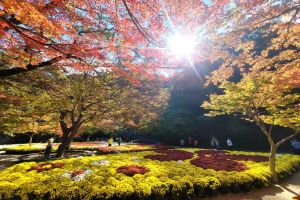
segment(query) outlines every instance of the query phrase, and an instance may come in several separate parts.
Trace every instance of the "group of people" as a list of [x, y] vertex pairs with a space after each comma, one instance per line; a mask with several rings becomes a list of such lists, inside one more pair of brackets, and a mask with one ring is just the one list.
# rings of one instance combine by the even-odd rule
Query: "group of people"
[[[107, 144], [108, 142], [108, 146], [112, 146], [113, 142], [114, 142], [113, 137], [111, 137], [109, 138]], [[122, 141], [122, 137], [117, 137], [117, 142], [120, 147]]]
[[[192, 146], [197, 147], [199, 143], [198, 144], [198, 140], [194, 140], [192, 137], [188, 137], [187, 142], [186, 144], [186, 142], [182, 137], [180, 140], [180, 146], [182, 147], [187, 146], [192, 147], [194, 147]], [[217, 138], [216, 137], [212, 137], [210, 143], [212, 149], [220, 149], [220, 144]], [[233, 144], [232, 140], [229, 137], [226, 141], [227, 147], [227, 149], [232, 150]]]
[[194, 140], [192, 137], [188, 137], [187, 144], [183, 138], [180, 139], [180, 145], [181, 147], [186, 146], [186, 145], [190, 147], [194, 146], [198, 146], [198, 140]]

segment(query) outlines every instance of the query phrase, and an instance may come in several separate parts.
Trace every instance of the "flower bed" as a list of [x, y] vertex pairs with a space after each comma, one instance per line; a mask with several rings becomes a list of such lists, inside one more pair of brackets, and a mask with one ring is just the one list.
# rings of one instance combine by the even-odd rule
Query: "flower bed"
[[7, 155], [8, 154], [25, 154], [41, 152], [41, 151], [45, 150], [46, 146], [47, 145], [39, 144], [32, 144], [31, 148], [27, 143], [26, 145], [22, 145], [11, 147], [5, 149]]
[[249, 169], [246, 165], [242, 163], [236, 161], [246, 161], [261, 162], [265, 162], [269, 161], [267, 156], [255, 155], [245, 155], [229, 154], [229, 153], [225, 151], [213, 150], [200, 150], [195, 152], [198, 156], [198, 157], [190, 161], [192, 165], [193, 165], [204, 168], [205, 169], [213, 169], [217, 171], [222, 171], [220, 170], [229, 171], [238, 171], [240, 172]]
[[175, 148], [165, 145], [155, 145], [137, 144], [132, 144], [130, 145], [125, 145], [109, 147], [103, 147], [97, 148], [98, 154], [109, 154], [118, 153], [135, 152], [146, 151], [155, 150], [159, 150]]
[[150, 155], [148, 155], [143, 158], [145, 158], [154, 160], [165, 161], [170, 161], [175, 160], [173, 161], [184, 160], [189, 159], [193, 157], [193, 153], [185, 151], [179, 150], [156, 150], [154, 151], [160, 154]]
[[117, 169], [118, 174], [119, 173], [123, 173], [127, 175], [128, 176], [132, 176], [136, 174], [144, 174], [150, 171], [147, 167], [134, 165], [125, 165], [127, 166], [122, 166]]
[[[25, 162], [0, 171], [0, 199], [98, 199], [102, 200], [125, 199], [186, 199], [198, 196], [203, 196], [221, 191], [247, 191], [252, 188], [265, 186], [269, 185], [271, 176], [267, 162], [239, 161], [235, 162], [244, 164], [248, 169], [244, 171], [218, 171], [211, 169], [205, 169], [191, 164], [191, 159], [176, 161], [166, 161], [162, 162], [158, 160], [145, 159], [143, 158], [156, 153], [153, 151], [131, 153], [105, 155], [63, 159], [59, 161], [55, 161], [46, 163]], [[281, 155], [277, 160], [277, 172], [280, 178], [290, 175], [300, 166], [300, 156], [292, 155]], [[42, 165], [49, 170], [28, 170], [37, 165]], [[59, 163], [65, 164], [60, 168], [54, 168], [50, 167], [51, 163]], [[145, 172], [141, 167], [146, 167], [149, 171], [145, 173], [135, 173], [140, 171]], [[128, 176], [122, 172], [135, 171]], [[195, 153], [194, 156], [199, 157]]]
[[[45, 150], [47, 144], [45, 143], [34, 143], [30, 146], [27, 144], [23, 144], [16, 146], [5, 148], [6, 154], [25, 154], [41, 152]], [[105, 144], [102, 142], [96, 141], [98, 142], [73, 142], [71, 145], [70, 150], [96, 150], [100, 146]], [[56, 152], [60, 143], [54, 143], [53, 146], [53, 152]]]
[[233, 160], [229, 160], [222, 158], [224, 157], [210, 156], [208, 157], [202, 156], [199, 157], [194, 159], [190, 161], [192, 165], [193, 165], [204, 168], [205, 169], [213, 169], [217, 171], [222, 171], [220, 170], [227, 171], [235, 171], [240, 172], [249, 169], [245, 164]]
[[[71, 151], [74, 150], [91, 150], [91, 151], [95, 150], [100, 154], [109, 154], [123, 152], [121, 153], [127, 152], [131, 152], [148, 151], [158, 149], [169, 149], [173, 148], [173, 147], [165, 145], [157, 145], [135, 144], [123, 145], [119, 146], [107, 147], [105, 143], [97, 141], [98, 142], [72, 142], [70, 149]], [[5, 149], [7, 155], [8, 154], [22, 154], [37, 153], [41, 152], [45, 150], [47, 144], [45, 143], [33, 143], [31, 147], [27, 144], [18, 145], [18, 146], [9, 147]], [[56, 152], [60, 143], [54, 143], [52, 152]]]
[[229, 153], [225, 151], [215, 150], [200, 150], [198, 151], [194, 152], [200, 156], [211, 156], [220, 158], [220, 157], [224, 159], [225, 161], [226, 159], [233, 160], [238, 160], [249, 161], [260, 162], [264, 162], [268, 161], [268, 157], [266, 156], [259, 155], [255, 155], [235, 154], [229, 154]]
[[46, 162], [44, 163], [35, 165], [28, 169], [28, 171], [36, 170], [37, 172], [41, 172], [50, 170], [56, 168], [60, 168], [64, 166], [64, 163], [59, 162], [55, 163], [52, 163]]
[[207, 150], [201, 149], [203, 150], [195, 151], [196, 154], [201, 155], [222, 155], [228, 153], [227, 151], [219, 150]]
[[70, 172], [66, 172], [61, 175], [61, 177], [64, 177], [74, 181], [79, 181], [84, 180], [86, 176], [92, 174], [93, 172], [92, 170], [86, 169], [88, 170], [79, 169], [77, 170], [75, 170]]

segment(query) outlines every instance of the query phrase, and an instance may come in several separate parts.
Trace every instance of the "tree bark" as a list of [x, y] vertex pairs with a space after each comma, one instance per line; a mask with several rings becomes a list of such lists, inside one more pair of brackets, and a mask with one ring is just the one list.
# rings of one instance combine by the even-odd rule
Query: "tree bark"
[[269, 163], [269, 169], [271, 174], [271, 178], [272, 182], [276, 183], [280, 181], [279, 180], [276, 171], [276, 152], [277, 148], [272, 138], [272, 129], [273, 125], [271, 125], [268, 131], [264, 123], [264, 122], [259, 119], [258, 115], [257, 114], [254, 119], [261, 130], [266, 136], [268, 140], [268, 142], [270, 146]]
[[275, 143], [271, 144], [269, 145], [271, 145], [271, 149], [270, 153], [269, 162], [270, 171], [272, 176], [271, 178], [273, 183], [278, 183], [279, 181], [276, 171], [276, 148], [274, 144]]
[[68, 131], [64, 132], [63, 131], [63, 136], [62, 141], [58, 148], [58, 151], [56, 156], [57, 158], [61, 158], [64, 157], [67, 147], [70, 147], [72, 141], [74, 137], [77, 132], [78, 128], [72, 126]]
[[58, 56], [58, 57], [53, 58], [47, 61], [45, 61], [35, 65], [29, 64], [27, 66], [23, 67], [17, 67], [0, 70], [0, 77], [7, 77], [12, 75], [16, 75], [18, 74], [27, 72], [38, 69], [39, 68], [43, 68], [49, 66], [58, 62], [66, 58], [62, 56]]
[[[61, 111], [60, 114], [60, 118], [59, 122], [60, 122], [61, 129], [63, 133], [62, 141], [58, 148], [58, 151], [56, 157], [59, 158], [63, 157], [68, 146], [69, 147], [75, 135], [82, 124], [83, 124], [82, 119], [82, 115], [81, 111], [76, 121], [74, 118], [74, 110], [72, 111]], [[67, 127], [67, 123], [65, 122], [68, 112], [71, 116], [72, 125], [69, 127]]]

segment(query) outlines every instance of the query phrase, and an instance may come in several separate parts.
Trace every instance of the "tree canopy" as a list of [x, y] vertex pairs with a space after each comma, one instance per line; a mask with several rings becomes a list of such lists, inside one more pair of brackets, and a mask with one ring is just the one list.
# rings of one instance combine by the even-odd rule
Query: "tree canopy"
[[[244, 8], [236, 12], [231, 13], [232, 20], [229, 29], [225, 29], [223, 34], [217, 34], [218, 44], [212, 48], [212, 58], [222, 60], [223, 64], [208, 77], [208, 84], [212, 83], [218, 86], [225, 93], [211, 94], [209, 102], [204, 102], [203, 107], [210, 110], [209, 116], [214, 116], [222, 114], [232, 114], [254, 122], [259, 126], [268, 139], [271, 148], [270, 153], [270, 168], [274, 181], [278, 181], [275, 170], [275, 154], [278, 147], [299, 133], [299, 105], [300, 95], [298, 89], [300, 85], [299, 70], [299, 14], [300, 5], [293, 1], [279, 1], [269, 2], [261, 2], [255, 7]], [[272, 131], [273, 125], [277, 125], [294, 129], [294, 132], [277, 142], [272, 139]]]
[[[5, 119], [15, 121], [10, 115], [20, 115], [25, 111], [32, 110], [31, 115], [36, 117], [35, 110], [50, 113], [56, 113], [52, 117], [59, 121], [66, 141], [63, 145], [68, 145], [80, 126], [88, 122], [100, 125], [122, 123], [130, 121], [130, 125], [135, 125], [156, 115], [166, 100], [166, 92], [160, 90], [152, 91], [159, 88], [155, 82], [158, 74], [163, 74], [162, 68], [180, 69], [176, 72], [182, 72], [181, 68], [191, 67], [202, 81], [202, 75], [196, 70], [195, 65], [207, 60], [212, 64], [221, 63], [219, 67], [208, 76], [207, 84], [211, 83], [223, 90], [225, 94], [212, 94], [209, 101], [202, 105], [209, 110], [212, 115], [227, 114], [237, 114], [246, 119], [256, 122], [268, 138], [271, 148], [271, 172], [275, 171], [275, 154], [277, 147], [290, 138], [290, 136], [275, 145], [271, 135], [272, 125], [278, 125], [294, 129], [296, 134], [299, 130], [299, 99], [300, 75], [299, 66], [300, 50], [299, 34], [300, 30], [299, 19], [300, 3], [295, 0], [235, 0], [163, 0], [117, 0], [113, 1], [103, 0], [62, 0], [43, 1], [29, 0], [2, 0], [0, 4], [0, 76], [14, 87], [1, 87], [0, 96], [6, 115]], [[193, 51], [184, 53], [182, 57], [178, 58], [172, 54], [168, 41], [173, 35], [180, 36], [181, 44], [188, 43], [187, 38], [194, 38]], [[20, 102], [29, 102], [33, 107], [23, 108], [16, 112], [12, 107]], [[10, 76], [33, 70], [38, 72], [34, 75], [14, 77], [12, 82]], [[25, 83], [31, 87], [22, 91]], [[271, 126], [266, 128], [266, 123]]]
[[[158, 80], [142, 80], [141, 84], [135, 85], [125, 79], [119, 78], [108, 72], [74, 72], [67, 74], [63, 71], [54, 69], [52, 70], [37, 70], [24, 76], [15, 78], [14, 81], [19, 80], [23, 84], [9, 85], [9, 80], [4, 80], [3, 89], [7, 88], [6, 93], [10, 90], [17, 91], [25, 90], [23, 94], [19, 93], [20, 106], [15, 106], [12, 101], [10, 105], [5, 101], [10, 108], [6, 108], [6, 120], [11, 120], [9, 124], [15, 125], [17, 127], [16, 131], [21, 130], [22, 124], [27, 125], [27, 130], [29, 133], [31, 125], [39, 119], [46, 119], [48, 123], [52, 124], [52, 131], [56, 129], [58, 124], [61, 128], [63, 139], [63, 144], [68, 146], [74, 137], [83, 126], [92, 126], [100, 128], [104, 130], [117, 130], [128, 126], [137, 128], [145, 126], [152, 120], [158, 117], [163, 111], [166, 105], [168, 97], [168, 90], [163, 88], [162, 83]], [[8, 83], [9, 87], [5, 87]], [[10, 116], [8, 112], [11, 112]]]
[[[152, 1], [136, 0], [118, 0], [114, 1], [100, 0], [79, 1], [69, 0], [60, 1], [10, 0], [5, 0], [0, 2], [0, 25], [1, 45], [0, 49], [1, 63], [0, 75], [3, 77], [53, 65], [60, 67], [70, 67], [79, 70], [89, 70], [101, 67], [108, 68], [120, 74], [125, 74], [132, 79], [132, 73], [138, 73], [144, 76], [153, 76], [153, 72], [158, 68], [173, 67], [186, 63], [173, 58], [167, 46], [167, 38], [173, 34], [197, 36], [196, 52], [191, 59], [196, 62], [209, 58], [213, 60], [217, 58], [220, 53], [225, 56], [222, 43], [226, 42], [227, 47], [238, 47], [246, 50], [252, 44], [247, 42], [241, 46], [237, 44], [246, 32], [267, 25], [271, 26], [271, 31], [276, 31], [278, 35], [277, 39], [272, 40], [272, 45], [267, 49], [272, 50], [278, 49], [281, 43], [299, 46], [297, 35], [299, 28], [298, 19], [299, 5], [295, 0], [279, 1], [267, 1], [261, 0], [249, 1], [241, 0], [237, 1], [221, 0], [187, 0], [183, 2], [176, 0]], [[246, 60], [247, 50], [243, 55], [239, 59]], [[226, 68], [226, 63], [231, 62], [228, 58], [222, 68]]]

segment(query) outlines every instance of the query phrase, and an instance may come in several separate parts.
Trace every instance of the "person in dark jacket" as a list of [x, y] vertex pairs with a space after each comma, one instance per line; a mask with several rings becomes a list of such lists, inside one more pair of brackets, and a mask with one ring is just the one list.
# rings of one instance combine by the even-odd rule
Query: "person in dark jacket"
[[52, 151], [53, 143], [54, 139], [52, 138], [51, 137], [48, 141], [48, 143], [45, 150], [44, 156], [45, 160], [50, 160], [50, 155]]

